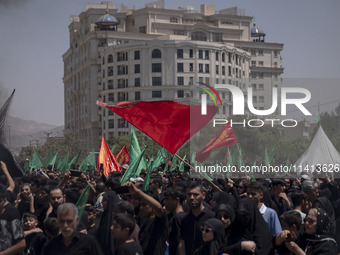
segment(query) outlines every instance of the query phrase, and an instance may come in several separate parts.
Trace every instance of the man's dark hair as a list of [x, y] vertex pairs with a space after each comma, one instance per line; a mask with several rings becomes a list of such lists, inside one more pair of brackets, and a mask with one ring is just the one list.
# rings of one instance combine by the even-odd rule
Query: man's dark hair
[[182, 205], [185, 198], [185, 194], [181, 188], [177, 187], [170, 187], [172, 188], [168, 188], [164, 193], [164, 197], [179, 198], [179, 201], [181, 205]]
[[302, 218], [300, 213], [296, 211], [288, 211], [280, 216], [281, 225], [283, 225], [283, 221], [284, 222], [290, 227], [294, 225], [295, 224], [297, 228], [297, 230], [301, 230], [300, 229], [302, 222]]
[[24, 213], [23, 217], [24, 221], [26, 218], [35, 218], [33, 219], [37, 220], [37, 216], [34, 214], [30, 212], [25, 212], [27, 213]]
[[136, 223], [134, 218], [131, 215], [123, 213], [122, 213], [115, 215], [113, 219], [117, 224], [121, 226], [122, 229], [129, 228], [129, 235], [131, 235], [135, 228]]
[[134, 216], [135, 212], [134, 206], [130, 203], [127, 201], [121, 201], [114, 207], [118, 209], [120, 213], [126, 213], [132, 216]]
[[43, 177], [35, 176], [34, 176], [31, 181], [32, 182], [36, 185], [34, 186], [40, 187], [45, 185], [46, 183], [45, 179]]
[[92, 206], [86, 206], [85, 209], [86, 212], [91, 213], [89, 212], [93, 213], [96, 213], [96, 208], [95, 208]]
[[198, 183], [200, 182], [194, 181], [192, 181], [188, 184], [187, 189], [188, 190], [189, 190], [193, 189], [197, 187], [199, 187], [200, 191], [203, 192], [204, 192], [204, 188], [203, 188], [202, 184]]
[[305, 192], [298, 190], [296, 190], [290, 194], [290, 197], [292, 201], [294, 207], [299, 206], [301, 205], [302, 201], [307, 199], [307, 197], [306, 193], [303, 193]]
[[159, 195], [155, 192], [157, 191], [150, 190], [146, 190], [148, 191], [144, 191], [144, 193], [150, 196], [156, 200], [156, 201], [160, 202], [160, 200]]
[[152, 178], [152, 183], [157, 183], [159, 188], [163, 187], [162, 186], [162, 179], [158, 177], [154, 177], [156, 178]]
[[95, 189], [97, 190], [95, 191], [99, 194], [105, 191], [105, 183], [103, 182], [98, 182]]
[[246, 187], [248, 189], [246, 190], [251, 189], [256, 190], [258, 192], [263, 193], [263, 187], [260, 183], [256, 182], [249, 182]]
[[64, 193], [63, 189], [57, 186], [54, 186], [53, 188], [52, 186], [49, 192], [49, 196], [50, 195], [52, 191], [57, 190], [59, 190], [57, 189], [61, 190], [63, 195], [64, 195]]
[[113, 190], [118, 187], [122, 185], [118, 182], [114, 182], [111, 180], [109, 180], [105, 182], [105, 187], [110, 188], [112, 190]]
[[67, 202], [70, 203], [76, 204], [79, 199], [81, 194], [80, 193], [80, 189], [76, 188], [68, 188], [70, 189], [66, 189], [64, 193]]
[[44, 231], [49, 233], [52, 236], [57, 236], [59, 233], [59, 228], [57, 218], [52, 217], [48, 217], [48, 218], [44, 220], [43, 224], [44, 228]]

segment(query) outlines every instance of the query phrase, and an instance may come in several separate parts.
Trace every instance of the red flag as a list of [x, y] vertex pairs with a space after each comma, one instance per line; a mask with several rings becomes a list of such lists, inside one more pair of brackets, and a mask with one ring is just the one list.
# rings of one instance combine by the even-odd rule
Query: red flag
[[129, 153], [126, 146], [124, 145], [120, 152], [116, 155], [116, 159], [119, 163], [120, 162], [123, 160], [124, 161], [120, 164], [124, 164], [128, 162], [129, 162]]
[[196, 155], [196, 161], [200, 162], [201, 163], [205, 161], [209, 156], [212, 150], [223, 147], [231, 145], [237, 143], [235, 135], [233, 130], [229, 122], [228, 122], [212, 140], [199, 152]]
[[113, 155], [109, 147], [104, 139], [104, 137], [102, 137], [101, 149], [100, 150], [97, 163], [97, 169], [101, 168], [100, 167], [100, 164], [103, 164], [104, 174], [106, 177], [110, 172], [117, 171], [121, 172], [121, 167]]
[[218, 110], [217, 106], [211, 105], [207, 106], [207, 115], [201, 115], [201, 105], [191, 105], [170, 101], [155, 101], [151, 102], [137, 101], [132, 102], [122, 102], [110, 107], [105, 103], [97, 102], [97, 104], [104, 106], [111, 110], [153, 139], [166, 149], [173, 154], [192, 136], [196, 133], [208, 123]]

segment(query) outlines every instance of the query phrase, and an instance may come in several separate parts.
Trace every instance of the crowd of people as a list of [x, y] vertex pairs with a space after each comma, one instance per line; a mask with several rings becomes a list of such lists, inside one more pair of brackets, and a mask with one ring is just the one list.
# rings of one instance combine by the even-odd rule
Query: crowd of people
[[[146, 171], [142, 171], [139, 177], [132, 178], [121, 186], [122, 172], [113, 172], [107, 177], [97, 170], [78, 173], [71, 171], [61, 173], [51, 169], [31, 171], [20, 177], [13, 178], [5, 163], [0, 161], [0, 229], [0, 254], [34, 254], [52, 255], [56, 254], [155, 255], [185, 255], [256, 254], [261, 255], [274, 254], [339, 255], [340, 250], [340, 181], [325, 177], [321, 178], [303, 175], [298, 178], [252, 179], [247, 176], [235, 178], [217, 178], [212, 181], [191, 178], [188, 172], [173, 171], [163, 173], [162, 165], [152, 173], [147, 190], [143, 189]], [[86, 186], [91, 188], [84, 205], [80, 205], [79, 200]]]

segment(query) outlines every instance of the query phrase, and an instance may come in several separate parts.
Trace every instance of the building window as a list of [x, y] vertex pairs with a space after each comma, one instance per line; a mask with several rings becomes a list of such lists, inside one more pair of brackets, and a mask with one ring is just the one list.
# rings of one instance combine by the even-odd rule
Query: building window
[[259, 84], [259, 90], [264, 90], [264, 84]]
[[135, 94], [135, 100], [140, 100], [141, 99], [141, 95], [139, 91], [136, 91]]
[[225, 62], [225, 53], [223, 51], [222, 56], [222, 62]]
[[160, 63], [152, 63], [152, 71], [153, 73], [158, 72], [162, 72], [162, 64]]
[[277, 58], [278, 56], [278, 51], [274, 50], [274, 57]]
[[146, 33], [146, 26], [142, 26], [140, 27], [139, 28], [139, 33]]
[[264, 77], [264, 73], [259, 73], [259, 79], [263, 79]]
[[264, 62], [263, 61], [259, 61], [259, 66], [263, 66], [264, 64]]
[[193, 63], [189, 63], [189, 71], [192, 72], [194, 71]]
[[257, 74], [255, 73], [251, 73], [251, 77], [252, 79], [256, 79], [257, 78]]
[[152, 77], [152, 86], [161, 86], [162, 84], [162, 77]]
[[194, 78], [193, 77], [189, 77], [189, 81], [188, 85], [193, 85], [193, 82]]
[[118, 118], [118, 128], [128, 128], [128, 122], [124, 119], [120, 118], [119, 120]]
[[127, 88], [128, 86], [128, 79], [118, 79], [118, 82], [117, 87], [120, 88]]
[[140, 58], [140, 51], [134, 51], [134, 58], [135, 60], [139, 60]]
[[232, 66], [228, 66], [228, 76], [232, 77], [230, 76], [232, 76], [231, 67]]
[[222, 34], [220, 33], [213, 33], [212, 36], [212, 40], [216, 42], [222, 42]]
[[264, 96], [259, 96], [259, 102], [264, 102]]
[[117, 69], [117, 74], [120, 75], [128, 74], [128, 66], [126, 65], [121, 65], [117, 66], [118, 71]]
[[178, 23], [178, 18], [174, 17], [171, 17], [170, 20], [171, 23]]
[[252, 56], [256, 56], [256, 50], [252, 49], [251, 50], [251, 54]]
[[225, 66], [222, 66], [222, 75], [225, 75]]
[[277, 67], [278, 63], [277, 65], [277, 62], [274, 62], [274, 67]]
[[203, 59], [203, 50], [199, 50], [198, 54], [198, 58], [201, 59]]
[[109, 93], [108, 96], [108, 101], [114, 102], [114, 93]]
[[108, 67], [108, 76], [113, 76], [113, 67]]
[[156, 49], [152, 51], [152, 58], [161, 58], [162, 56], [161, 51], [158, 49]]
[[140, 73], [140, 64], [135, 64], [134, 67], [134, 73]]
[[219, 61], [219, 52], [215, 52], [215, 60], [218, 61]]
[[111, 54], [109, 55], [108, 56], [108, 63], [112, 63], [113, 61], [113, 55]]
[[259, 55], [263, 55], [263, 53], [264, 55], [263, 50], [259, 50]]
[[231, 63], [232, 61], [232, 54], [230, 53], [228, 53], [228, 63]]
[[220, 74], [219, 73], [219, 67], [220, 66], [216, 65], [216, 75]]
[[210, 70], [209, 65], [210, 64], [205, 64], [205, 73], [209, 73], [210, 72], [209, 68]]
[[177, 93], [177, 97], [179, 98], [183, 98], [184, 96], [184, 91], [182, 90], [178, 90]]
[[135, 78], [135, 87], [140, 87], [140, 78]]
[[162, 91], [152, 91], [152, 98], [161, 98], [162, 96]]
[[257, 90], [257, 85], [256, 84], [252, 84], [252, 88], [253, 90]]
[[190, 49], [189, 52], [189, 57], [192, 58], [193, 58], [193, 49]]
[[207, 36], [204, 32], [198, 31], [197, 32], [193, 32], [191, 36], [192, 41], [193, 40], [202, 41], [207, 41]]
[[209, 59], [209, 50], [205, 50], [205, 59]]
[[254, 66], [256, 66], [256, 61], [251, 61], [251, 65]]
[[174, 35], [185, 35], [185, 30], [174, 30]]
[[122, 92], [118, 92], [118, 102], [127, 101], [128, 101], [128, 93]]
[[209, 77], [205, 77], [205, 83], [208, 84], [210, 83], [210, 81]]
[[177, 63], [177, 72], [184, 72], [184, 68], [183, 63]]
[[183, 49], [177, 49], [177, 57], [178, 59], [182, 59], [183, 57]]
[[255, 96], [252, 97], [253, 100], [252, 100], [255, 104], [257, 101], [257, 97]]
[[108, 80], [108, 89], [113, 89], [114, 88], [113, 85], [113, 80]]
[[203, 64], [199, 64], [199, 73], [203, 73]]
[[109, 119], [109, 123], [108, 121], [109, 125], [109, 129], [115, 128], [114, 127], [114, 119]]
[[184, 85], [184, 77], [177, 77], [177, 81], [178, 85]]
[[126, 52], [118, 52], [117, 55], [117, 61], [127, 61], [128, 59], [128, 53]]

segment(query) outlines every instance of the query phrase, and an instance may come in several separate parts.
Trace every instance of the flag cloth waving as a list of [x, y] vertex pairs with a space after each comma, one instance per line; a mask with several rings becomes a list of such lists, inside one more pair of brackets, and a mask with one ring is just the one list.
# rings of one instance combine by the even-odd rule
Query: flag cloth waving
[[233, 130], [229, 122], [228, 122], [212, 140], [199, 152], [196, 155], [196, 161], [203, 163], [209, 156], [212, 150], [223, 147], [235, 144], [237, 143], [235, 135]]
[[146, 102], [142, 101], [126, 102], [121, 102], [113, 106], [97, 101], [97, 104], [104, 106], [111, 110], [126, 120], [134, 126], [157, 142], [166, 149], [173, 154], [193, 135], [196, 133], [208, 123], [218, 110], [217, 106], [207, 106], [207, 115], [201, 115], [201, 106], [184, 104], [173, 101], [162, 101]]
[[112, 153], [103, 136], [102, 139], [101, 148], [100, 150], [97, 163], [97, 169], [100, 169], [100, 164], [103, 164], [104, 174], [106, 177], [110, 172], [117, 171], [121, 172], [121, 166], [120, 166], [115, 158]]
[[122, 162], [121, 166], [122, 165], [126, 163], [129, 162], [129, 153], [127, 147], [124, 145], [120, 152], [116, 155], [116, 160], [119, 162], [123, 161]]

